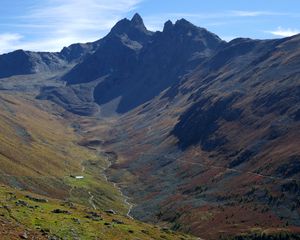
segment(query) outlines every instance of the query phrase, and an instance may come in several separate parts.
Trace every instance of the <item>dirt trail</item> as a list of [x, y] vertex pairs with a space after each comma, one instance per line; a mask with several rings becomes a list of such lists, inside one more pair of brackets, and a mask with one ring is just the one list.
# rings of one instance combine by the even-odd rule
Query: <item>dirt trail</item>
[[[88, 201], [91, 206], [95, 211], [97, 208], [94, 202], [94, 196], [89, 190], [88, 195], [89, 193], [89, 197]], [[84, 173], [86, 169], [82, 160], [81, 165], [82, 167], [81, 171], [84, 176]]]
[[187, 161], [183, 160], [179, 160], [175, 158], [169, 157], [168, 158], [178, 162], [181, 162], [190, 164], [194, 165], [198, 165], [209, 168], [216, 169], [222, 169], [228, 171], [235, 172], [243, 174], [247, 174], [256, 176], [273, 180], [290, 181], [296, 181], [299, 179], [288, 178], [284, 178], [267, 175], [265, 175], [249, 171], [242, 171], [234, 168], [230, 168], [218, 166], [211, 165], [198, 163], [194, 162]]
[[[96, 210], [97, 208], [94, 202], [94, 196], [89, 190], [88, 194], [89, 196], [88, 201], [92, 208]], [[81, 172], [83, 176], [86, 169], [83, 163], [85, 162], [83, 161], [82, 160], [81, 165], [82, 166], [81, 171]], [[72, 186], [70, 190], [69, 191], [69, 196], [71, 196], [73, 191], [76, 187], [77, 186]]]
[[[106, 156], [106, 158], [107, 166], [103, 168], [102, 175], [106, 182], [113, 184], [113, 185], [119, 192], [122, 198], [124, 199], [123, 202], [127, 207], [128, 205], [128, 210], [126, 214], [127, 217], [133, 219], [133, 218], [130, 214], [131, 211], [134, 205], [129, 202], [129, 197], [125, 195], [124, 194], [118, 184], [109, 180], [107, 174], [106, 176], [106, 171], [110, 168], [112, 164], [108, 156]], [[94, 202], [94, 195], [89, 190], [88, 195], [89, 193], [89, 197], [88, 201], [92, 208], [96, 210], [97, 208]], [[82, 161], [81, 164], [82, 168], [80, 169], [83, 176], [86, 169], [84, 165], [84, 161]], [[71, 195], [73, 190], [74, 190], [75, 186], [71, 186], [73, 187], [69, 190], [69, 195]]]
[[89, 198], [89, 202], [90, 204], [93, 208], [94, 209], [96, 210], [97, 208], [93, 201], [94, 197], [90, 191], [88, 193], [90, 197]]
[[124, 194], [121, 189], [118, 185], [118, 184], [109, 180], [105, 172], [109, 169], [112, 164], [108, 156], [106, 156], [106, 162], [109, 164], [104, 168], [103, 169], [103, 176], [107, 182], [112, 183], [114, 186], [120, 193], [124, 200], [124, 204], [128, 206], [128, 212], [126, 214], [127, 217], [131, 219], [133, 219], [133, 218], [130, 214], [132, 210], [133, 206], [128, 200], [129, 200], [129, 197]]

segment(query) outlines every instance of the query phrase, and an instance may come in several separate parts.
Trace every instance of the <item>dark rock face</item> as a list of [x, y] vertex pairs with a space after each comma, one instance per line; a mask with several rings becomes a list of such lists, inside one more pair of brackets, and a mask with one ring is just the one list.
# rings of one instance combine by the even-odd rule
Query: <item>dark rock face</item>
[[102, 219], [101, 215], [95, 212], [87, 212], [87, 214], [86, 218], [92, 219], [94, 221], [101, 221]]
[[10, 77], [16, 75], [23, 75], [37, 73], [47, 71], [52, 71], [56, 70], [61, 69], [65, 66], [65, 62], [55, 53], [39, 53], [29, 52], [21, 50], [16, 51], [8, 54], [0, 55], [0, 78]]
[[89, 89], [79, 89], [68, 87], [63, 88], [51, 87], [44, 87], [41, 91], [40, 95], [36, 98], [43, 100], [50, 100], [63, 107], [68, 111], [72, 112], [72, 113], [84, 116], [89, 116], [95, 114], [98, 110], [98, 106], [89, 98], [90, 94]]
[[215, 35], [204, 29], [195, 26], [183, 19], [178, 21], [174, 24], [167, 22], [163, 32], [152, 33], [146, 29], [140, 16], [136, 15], [130, 20], [124, 19], [117, 23], [108, 35], [101, 42], [96, 52], [85, 60], [63, 77], [70, 84], [75, 84], [88, 82], [105, 77], [105, 79], [94, 89], [94, 97], [96, 102], [100, 105], [107, 103], [121, 96], [121, 100], [116, 110], [117, 112], [122, 113], [126, 112], [150, 100], [162, 91], [179, 82], [182, 76], [195, 68], [198, 64], [211, 55], [224, 43]]
[[60, 209], [55, 209], [51, 211], [52, 213], [59, 214], [71, 214], [69, 211]]
[[[123, 97], [118, 107], [117, 112], [122, 113], [126, 112], [150, 100], [161, 92], [169, 87], [178, 83], [183, 75], [195, 68], [201, 61], [213, 53], [216, 48], [219, 47], [222, 41], [213, 34], [209, 40], [201, 37], [209, 34], [206, 30], [198, 28], [183, 20], [173, 24], [167, 28], [162, 32], [158, 32], [151, 37], [151, 42], [144, 45], [137, 57], [136, 62], [133, 68], [125, 69], [128, 75], [118, 76], [114, 76], [97, 86], [94, 93], [96, 102], [101, 105], [110, 101], [119, 96]], [[211, 48], [206, 48], [207, 41], [211, 43]], [[112, 87], [118, 84], [118, 90]]]
[[33, 197], [29, 195], [26, 195], [26, 199], [27, 198], [32, 201], [42, 203], [47, 203], [48, 201], [48, 199], [39, 198]]
[[[265, 139], [271, 141], [283, 136], [288, 132], [289, 121], [298, 119], [298, 107], [300, 103], [299, 80], [299, 73], [297, 73], [297, 59], [295, 56], [294, 61], [286, 62], [286, 55], [295, 54], [289, 51], [282, 53], [283, 49], [291, 49], [290, 45], [294, 45], [298, 41], [298, 36], [286, 39], [278, 40], [261, 41], [248, 39], [235, 39], [227, 44], [214, 55], [198, 67], [191, 76], [193, 82], [197, 89], [191, 96], [188, 101], [195, 101], [188, 110], [180, 116], [179, 121], [172, 132], [179, 140], [179, 145], [184, 148], [199, 143], [206, 149], [204, 142], [214, 135], [213, 140], [218, 140], [219, 147], [227, 141], [220, 141], [216, 136], [218, 132], [217, 120], [234, 121], [239, 120], [244, 109], [228, 107], [220, 102], [213, 103], [207, 99], [219, 98], [237, 91], [240, 96], [239, 102], [245, 100], [251, 103], [244, 106], [251, 112], [251, 116], [263, 117], [268, 114], [272, 114], [281, 117], [269, 125], [268, 131], [265, 135]], [[248, 153], [230, 163], [234, 167], [254, 156]], [[245, 127], [251, 127], [250, 121]]]
[[240, 111], [236, 109], [232, 109], [232, 105], [237, 99], [237, 95], [230, 96], [220, 99], [213, 103], [210, 99], [204, 99], [192, 105], [185, 113], [180, 116], [179, 122], [171, 133], [177, 137], [179, 141], [179, 145], [183, 150], [190, 146], [200, 143], [203, 149], [209, 151], [213, 150], [218, 147], [222, 146], [226, 142], [226, 138], [215, 134], [219, 127], [218, 121], [223, 119], [228, 121], [232, 120], [236, 118], [240, 115]]
[[15, 75], [28, 74], [33, 73], [33, 65], [30, 61], [29, 63], [29, 57], [27, 53], [21, 50], [20, 50], [7, 54], [1, 55], [0, 58], [0, 66], [1, 72], [0, 76], [1, 78], [8, 77]]
[[300, 121], [300, 109], [296, 111], [294, 115], [294, 120], [296, 121]]
[[233, 168], [251, 159], [251, 158], [255, 153], [250, 150], [249, 151], [248, 149], [243, 152], [228, 165], [230, 166], [228, 167]]
[[61, 52], [56, 53], [44, 52], [34, 52], [19, 50], [6, 54], [0, 55], [0, 78], [4, 78], [9, 77], [16, 75], [22, 75], [33, 74], [42, 72], [52, 72], [65, 69], [70, 63], [78, 63], [89, 54], [93, 53], [98, 46], [98, 40], [97, 42], [82, 44], [74, 44], [68, 47], [63, 48]]
[[[132, 20], [124, 19], [120, 21], [114, 26], [109, 34], [98, 42], [99, 45], [95, 53], [88, 57], [81, 63], [76, 66], [62, 78], [69, 84], [87, 83], [103, 76], [114, 74], [118, 75], [131, 71], [136, 64], [137, 60], [137, 54], [152, 34], [151, 32], [147, 31], [141, 19], [136, 15]], [[125, 77], [121, 75], [120, 77]]]
[[[28, 74], [65, 69], [69, 66], [76, 64], [73, 68], [62, 77], [69, 87], [53, 90], [43, 89], [39, 98], [52, 100], [74, 113], [86, 115], [95, 113], [94, 106], [91, 106], [90, 100], [87, 102], [74, 100], [78, 97], [73, 94], [75, 85], [98, 82], [88, 86], [93, 93], [92, 100], [101, 106], [117, 99], [121, 99], [113, 111], [120, 113], [124, 113], [152, 99], [163, 91], [171, 87], [176, 94], [178, 84], [183, 80], [185, 75], [191, 72], [201, 63], [213, 55], [226, 44], [219, 37], [205, 29], [197, 27], [182, 18], [174, 24], [170, 20], [166, 23], [163, 32], [154, 33], [147, 30], [141, 17], [137, 14], [130, 20], [124, 19], [118, 22], [107, 36], [102, 39], [92, 43], [76, 44], [66, 47], [60, 53], [37, 53], [20, 51], [7, 56], [0, 56], [0, 68], [2, 59], [3, 68], [8, 70], [2, 72], [2, 78], [18, 74]], [[22, 66], [15, 70], [15, 65]], [[69, 100], [76, 101], [71, 104]], [[166, 94], [169, 98], [172, 94]], [[83, 107], [79, 108], [79, 102]], [[83, 108], [87, 108], [86, 112]]]
[[275, 112], [279, 113], [280, 115], [284, 115], [287, 111], [290, 106], [292, 105], [296, 105], [300, 103], [300, 86], [290, 88], [286, 89], [278, 89], [277, 92], [271, 93], [255, 100], [253, 104], [253, 108], [257, 109], [262, 108], [262, 112], [266, 113]]
[[291, 194], [297, 194], [295, 195], [300, 196], [300, 187], [299, 183], [296, 182], [298, 181], [293, 180], [293, 181], [286, 183], [282, 184], [281, 188], [282, 192], [287, 192]]
[[89, 54], [93, 53], [97, 48], [99, 44], [99, 41], [95, 41], [97, 42], [83, 44], [77, 43], [79, 44], [73, 44], [68, 47], [64, 47], [60, 53], [59, 54], [60, 57], [68, 62], [77, 62], [81, 60]]
[[282, 164], [276, 171], [277, 175], [284, 177], [288, 177], [287, 178], [295, 175], [299, 173], [300, 173], [300, 155], [294, 155], [289, 158], [286, 163]]

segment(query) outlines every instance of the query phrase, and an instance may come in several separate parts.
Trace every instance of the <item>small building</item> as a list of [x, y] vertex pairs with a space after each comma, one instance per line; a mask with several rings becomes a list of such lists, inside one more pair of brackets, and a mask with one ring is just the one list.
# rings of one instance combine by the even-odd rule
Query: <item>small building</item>
[[84, 179], [84, 176], [80, 176], [70, 175], [70, 177], [77, 179]]
[[79, 179], [84, 179], [84, 176], [77, 176], [74, 178]]

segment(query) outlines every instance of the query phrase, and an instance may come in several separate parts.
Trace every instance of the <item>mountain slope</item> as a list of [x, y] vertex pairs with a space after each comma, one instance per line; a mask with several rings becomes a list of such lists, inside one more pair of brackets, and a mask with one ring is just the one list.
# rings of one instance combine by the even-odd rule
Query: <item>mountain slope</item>
[[[74, 133], [74, 127], [67, 119], [77, 117], [67, 113], [46, 101], [39, 102], [21, 92], [1, 92], [0, 97], [0, 121], [1, 125], [0, 136], [0, 163], [1, 167], [0, 180], [1, 184], [0, 189], [0, 239], [25, 239], [34, 237], [34, 239], [72, 239], [76, 238], [91, 239], [98, 237], [102, 239], [134, 239], [138, 238], [143, 239], [195, 239], [194, 237], [138, 222], [129, 218], [128, 212], [129, 204], [123, 194], [116, 185], [108, 180], [105, 171], [109, 167], [110, 157], [99, 149], [85, 147], [80, 136], [80, 128]], [[83, 176], [83, 179], [78, 179], [74, 176]]]
[[[75, 202], [91, 206], [91, 198], [98, 207], [105, 209], [111, 204], [125, 215], [129, 205], [123, 194], [129, 196], [135, 207], [129, 209], [130, 214], [140, 220], [158, 223], [176, 230], [192, 233], [205, 239], [233, 238], [242, 239], [242, 235], [251, 236], [271, 233], [271, 239], [282, 234], [299, 237], [300, 228], [300, 208], [299, 195], [300, 183], [299, 158], [300, 64], [300, 35], [277, 40], [257, 40], [238, 38], [227, 43], [205, 29], [197, 27], [183, 19], [174, 24], [168, 20], [162, 32], [151, 32], [147, 30], [140, 16], [136, 14], [131, 20], [122, 19], [106, 37], [91, 44], [73, 45], [59, 53], [59, 58], [69, 63], [66, 69], [45, 80], [45, 85], [37, 96], [35, 91], [28, 94], [37, 98], [19, 106], [29, 120], [19, 123], [25, 119], [11, 115], [7, 109], [15, 109], [18, 104], [3, 108], [3, 124], [8, 126], [0, 143], [8, 149], [5, 154], [17, 154], [11, 149], [20, 143], [22, 155], [29, 154], [33, 160], [28, 166], [20, 167], [20, 171], [51, 173], [61, 185], [57, 188]], [[27, 109], [30, 105], [43, 106], [42, 116], [48, 112], [61, 116], [53, 125], [44, 119], [42, 123], [54, 131], [47, 162], [56, 166], [39, 170], [35, 165], [43, 156], [30, 152], [45, 146], [39, 142], [27, 147], [19, 137], [13, 136], [17, 131], [11, 128], [10, 122], [21, 125], [22, 140], [30, 143], [30, 136], [40, 135], [39, 128], [26, 125], [35, 118], [41, 118]], [[61, 161], [57, 161], [57, 157], [68, 160], [77, 173], [86, 175], [84, 181], [78, 182], [66, 174]], [[4, 89], [25, 96], [16, 88], [9, 88], [9, 82], [24, 78], [13, 76], [1, 82]], [[65, 129], [63, 124], [72, 124], [80, 138]], [[10, 162], [22, 162], [19, 157], [10, 157]], [[36, 192], [47, 187], [41, 186], [28, 189]], [[21, 179], [32, 187], [31, 178]], [[35, 134], [24, 134], [24, 129], [31, 129]], [[14, 186], [14, 178], [4, 183]], [[122, 193], [118, 192], [113, 183], [121, 187]], [[40, 99], [54, 101], [52, 106]], [[45, 142], [50, 137], [46, 134], [42, 136]], [[89, 156], [76, 155], [74, 151]], [[37, 74], [31, 77], [37, 80]], [[57, 148], [59, 153], [52, 152]]]
[[[110, 149], [117, 151], [121, 162], [112, 166], [112, 174], [120, 181], [127, 180], [126, 191], [137, 201], [137, 207], [133, 211], [133, 215], [144, 220], [161, 221], [170, 221], [173, 227], [190, 231], [205, 238], [214, 239], [223, 234], [231, 234], [241, 231], [251, 231], [254, 227], [269, 228], [280, 228], [292, 226], [299, 230], [299, 170], [298, 166], [299, 150], [299, 123], [298, 114], [300, 105], [299, 98], [299, 51], [295, 50], [300, 43], [299, 35], [281, 40], [259, 41], [247, 39], [237, 39], [227, 44], [213, 56], [202, 63], [179, 84], [176, 84], [170, 89], [178, 94], [170, 101], [164, 92], [152, 101], [121, 117], [120, 121], [111, 128], [115, 130], [114, 137], [106, 139]], [[131, 187], [143, 189], [137, 193]], [[214, 231], [207, 230], [214, 226]]]
[[120, 21], [114, 26], [109, 34], [100, 41], [97, 51], [75, 67], [62, 78], [69, 84], [73, 84], [84, 83], [92, 81], [110, 74], [110, 73], [115, 71], [120, 72], [131, 71], [130, 67], [136, 64], [137, 53], [149, 39], [152, 33], [146, 30], [140, 17], [137, 14], [132, 20], [124, 19]]
[[80, 44], [72, 44], [71, 46], [63, 48], [61, 52], [54, 53], [44, 52], [34, 52], [21, 50], [17, 50], [13, 52], [1, 55], [0, 56], [0, 78], [6, 78], [17, 75], [25, 75], [39, 73], [55, 72], [63, 70], [68, 68], [79, 62], [83, 59], [88, 55], [93, 53], [98, 46], [98, 41], [92, 43]]
[[[104, 156], [94, 150], [91, 150], [79, 145], [80, 137], [68, 122], [61, 117], [63, 113], [60, 109], [53, 108], [50, 104], [45, 103], [41, 106], [29, 96], [1, 93], [1, 109], [0, 120], [1, 124], [0, 139], [0, 161], [1, 167], [0, 181], [5, 184], [11, 187], [26, 190], [60, 199], [69, 199], [90, 206], [88, 191], [95, 196], [94, 204], [98, 207], [103, 209], [108, 208], [114, 208], [124, 214], [127, 210], [128, 206], [123, 203], [123, 198], [119, 190], [114, 187], [112, 183], [107, 183], [105, 176], [101, 176], [95, 171], [103, 172], [107, 163]], [[72, 181], [71, 175], [83, 175], [88, 179], [85, 181], [81, 181], [81, 185], [77, 186], [79, 183]], [[89, 169], [93, 162], [95, 170], [91, 171]], [[73, 188], [78, 189], [75, 192]]]
[[217, 36], [204, 29], [195, 26], [183, 19], [178, 21], [174, 25], [170, 22], [167, 22], [163, 32], [152, 33], [145, 28], [143, 21], [139, 15], [135, 15], [132, 20], [124, 19], [117, 23], [106, 37], [100, 40], [100, 44], [96, 52], [76, 66], [62, 78], [70, 85], [99, 80], [99, 84], [93, 90], [94, 99], [100, 106], [117, 101], [117, 105], [114, 110], [119, 113], [124, 113], [150, 100], [175, 82], [178, 82], [183, 76], [194, 68], [204, 59], [208, 57], [224, 44]]
[[97, 210], [87, 209], [86, 207], [66, 201], [59, 201], [55, 199], [44, 198], [43, 196], [33, 195], [27, 192], [16, 191], [6, 187], [0, 186], [0, 192], [1, 206], [0, 213], [1, 229], [3, 228], [4, 232], [0, 232], [1, 239], [94, 239], [100, 238], [104, 240], [119, 239], [182, 239], [191, 240], [195, 238], [186, 234], [176, 233], [167, 229], [163, 229], [133, 220], [123, 216]]
[[54, 71], [63, 68], [66, 64], [57, 54], [53, 53], [37, 53], [20, 50], [16, 51], [8, 54], [0, 55], [0, 67], [1, 71], [0, 78], [10, 77], [14, 75], [23, 75], [30, 74], [47, 71]]

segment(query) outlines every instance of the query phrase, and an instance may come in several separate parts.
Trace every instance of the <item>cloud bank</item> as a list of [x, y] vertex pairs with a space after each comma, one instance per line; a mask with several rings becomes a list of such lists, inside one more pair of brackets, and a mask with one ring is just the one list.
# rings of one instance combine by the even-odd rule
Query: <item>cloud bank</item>
[[266, 31], [266, 32], [271, 34], [275, 36], [282, 37], [289, 37], [300, 33], [300, 31], [297, 29], [285, 28], [279, 27], [275, 30], [270, 31]]
[[34, 1], [27, 9], [25, 15], [17, 16], [16, 20], [10, 25], [27, 30], [21, 33], [6, 33], [0, 34], [0, 53], [7, 52], [16, 49], [22, 49], [38, 51], [58, 51], [63, 47], [76, 42], [84, 42], [93, 41], [103, 36], [115, 23], [119, 19], [129, 12], [134, 10], [142, 0], [56, 0], [47, 0], [43, 1]]

